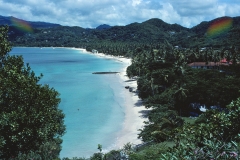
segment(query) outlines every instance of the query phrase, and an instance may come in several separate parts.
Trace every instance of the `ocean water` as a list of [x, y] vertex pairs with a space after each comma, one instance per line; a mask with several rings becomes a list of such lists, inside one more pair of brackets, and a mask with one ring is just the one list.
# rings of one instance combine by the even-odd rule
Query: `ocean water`
[[63, 137], [62, 150], [60, 154], [60, 158], [67, 157], [88, 157], [97, 151], [97, 145], [100, 144], [103, 146], [103, 150], [109, 150], [115, 145], [117, 138], [117, 133], [121, 130], [124, 119], [124, 108], [123, 104], [124, 98], [122, 94], [124, 89], [124, 87], [116, 74], [100, 75], [96, 74], [92, 74], [92, 72], [103, 71], [121, 71], [124, 66], [122, 62], [101, 58], [91, 54], [84, 53], [80, 50], [68, 48], [44, 48], [22, 47], [14, 47], [10, 53], [12, 55], [22, 55], [25, 63], [29, 63], [33, 71], [39, 76], [41, 72], [44, 75], [40, 82], [42, 84], [48, 84], [60, 93], [61, 102], [58, 108], [62, 109], [65, 114], [66, 133]]

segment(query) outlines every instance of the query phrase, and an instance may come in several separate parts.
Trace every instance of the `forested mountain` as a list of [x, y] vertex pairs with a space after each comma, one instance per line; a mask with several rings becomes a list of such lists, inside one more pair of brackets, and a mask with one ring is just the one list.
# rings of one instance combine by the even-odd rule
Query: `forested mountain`
[[12, 16], [8, 17], [2, 16], [0, 14], [0, 25], [5, 25], [12, 26], [17, 25], [12, 22], [15, 21], [21, 22], [25, 23], [28, 23], [31, 27], [36, 28], [48, 28], [60, 26], [62, 25], [52, 23], [42, 22], [35, 22], [27, 21], [13, 17]]
[[210, 37], [206, 36], [209, 27], [216, 21], [220, 19], [229, 18], [231, 17], [221, 17], [207, 22], [203, 22], [191, 28], [186, 28], [176, 24], [169, 24], [159, 19], [154, 18], [141, 23], [134, 23], [124, 26], [115, 26], [101, 25], [95, 29], [87, 29], [79, 27], [70, 27], [57, 25], [49, 23], [35, 22], [29, 22], [33, 29], [33, 33], [30, 33], [19, 30], [10, 24], [10, 20], [4, 20], [4, 17], [0, 17], [0, 24], [4, 24], [10, 25], [9, 36], [9, 37], [14, 46], [55, 46], [78, 47], [88, 47], [92, 49], [99, 49], [98, 44], [105, 45], [112, 43], [132, 43], [130, 44], [139, 43], [148, 45], [151, 44], [158, 44], [163, 42], [166, 40], [174, 46], [179, 46], [184, 48], [201, 47], [213, 47], [217, 48], [221, 46], [238, 45], [240, 44], [240, 38], [236, 38], [240, 36], [240, 17], [232, 17], [232, 25], [228, 31], [215, 37]]
[[99, 26], [95, 28], [98, 30], [102, 30], [111, 28], [111, 26], [106, 24], [101, 24], [103, 25], [99, 25]]
[[[240, 18], [239, 16], [237, 17], [232, 17], [234, 18], [228, 17], [223, 17], [217, 18], [208, 22], [206, 21], [200, 23], [200, 24], [193, 27], [189, 30], [194, 34], [191, 38], [191, 40], [195, 41], [192, 44], [196, 44], [192, 46], [198, 45], [201, 46], [206, 46], [220, 48], [218, 47], [233, 45], [239, 45], [239, 40], [240, 39], [236, 38], [240, 36]], [[230, 29], [226, 32], [214, 37], [210, 37], [210, 38], [206, 35], [209, 28], [212, 24], [216, 26], [214, 27], [225, 27], [220, 25], [224, 25], [225, 24], [221, 24], [221, 20], [225, 20], [223, 19], [232, 19], [232, 25]], [[188, 45], [190, 46], [192, 45], [190, 44]]]

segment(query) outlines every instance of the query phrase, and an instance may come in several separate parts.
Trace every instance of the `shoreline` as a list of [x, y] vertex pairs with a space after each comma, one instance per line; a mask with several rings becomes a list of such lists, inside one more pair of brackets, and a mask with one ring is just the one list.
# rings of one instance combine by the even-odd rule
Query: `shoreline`
[[[133, 92], [131, 92], [127, 89], [124, 88], [124, 100], [125, 98], [124, 105], [124, 110], [125, 116], [122, 128], [118, 134], [117, 135], [117, 141], [116, 143], [112, 149], [121, 149], [125, 144], [130, 143], [134, 146], [143, 143], [141, 139], [138, 139], [138, 134], [140, 133], [139, 129], [142, 129], [144, 124], [143, 122], [147, 120], [146, 116], [145, 115], [145, 111], [149, 109], [146, 109], [144, 105], [143, 107], [142, 101], [143, 100], [139, 99], [137, 93]], [[73, 48], [73, 49], [77, 49], [83, 51], [83, 52], [88, 54], [92, 54], [99, 57], [113, 60], [122, 62], [124, 66], [119, 73], [116, 73], [122, 86], [128, 86], [132, 88], [134, 92], [135, 91], [137, 90], [137, 80], [135, 79], [129, 79], [127, 76], [126, 71], [127, 67], [131, 64], [131, 59], [124, 57], [120, 57], [109, 55], [108, 55], [101, 53], [93, 53], [86, 51], [86, 49], [77, 48]]]
[[[118, 149], [122, 149], [125, 144], [130, 143], [134, 146], [143, 143], [140, 138], [139, 140], [138, 138], [138, 134], [140, 133], [139, 129], [142, 129], [144, 124], [143, 122], [148, 120], [147, 119], [145, 115], [145, 113], [149, 110], [144, 107], [142, 103], [142, 102], [138, 97], [137, 93], [133, 92], [131, 92], [127, 89], [123, 88], [124, 100], [124, 101], [122, 105], [124, 106], [123, 111], [125, 115], [124, 120], [122, 123], [122, 126], [118, 133], [116, 133], [116, 139], [114, 145], [107, 147], [105, 151], [108, 152], [113, 149], [117, 150]], [[122, 86], [128, 86], [132, 88], [134, 92], [135, 91], [137, 90], [137, 80], [135, 79], [129, 79], [126, 74], [126, 70], [127, 68], [131, 63], [131, 59], [126, 57], [118, 56], [107, 55], [102, 53], [94, 53], [86, 51], [87, 50], [82, 48], [66, 47], [34, 47], [37, 48], [53, 48], [51, 49], [60, 48], [66, 48], [76, 50], [78, 50], [86, 54], [91, 54], [98, 57], [106, 59], [110, 59], [116, 61], [117, 61], [123, 64], [123, 68], [120, 68], [119, 72], [115, 74], [121, 85]]]

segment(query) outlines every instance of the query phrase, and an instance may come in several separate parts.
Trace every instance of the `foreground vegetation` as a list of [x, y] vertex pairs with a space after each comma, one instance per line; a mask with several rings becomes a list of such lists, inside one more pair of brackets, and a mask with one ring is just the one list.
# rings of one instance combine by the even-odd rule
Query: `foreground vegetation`
[[58, 109], [58, 105], [60, 101], [58, 92], [46, 85], [39, 84], [40, 76], [35, 76], [29, 65], [24, 66], [23, 58], [20, 56], [10, 56], [8, 53], [11, 49], [10, 45], [7, 38], [7, 28], [0, 28], [0, 118], [0, 159], [27, 159], [30, 155], [34, 155], [34, 159], [53, 159], [58, 158], [61, 148], [61, 136], [65, 133], [64, 119], [64, 115], [61, 110]]

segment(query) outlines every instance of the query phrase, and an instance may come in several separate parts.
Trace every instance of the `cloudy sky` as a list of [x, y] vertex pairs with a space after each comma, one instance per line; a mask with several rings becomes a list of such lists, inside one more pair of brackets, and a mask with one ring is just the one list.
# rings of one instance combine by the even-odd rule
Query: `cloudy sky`
[[158, 18], [170, 24], [176, 23], [189, 28], [194, 26], [203, 21], [209, 21], [215, 18], [223, 16], [232, 16], [230, 17], [240, 16], [240, 0], [0, 0], [0, 15], [5, 16], [11, 16], [30, 21], [40, 21], [56, 23], [69, 26], [77, 26], [94, 28], [101, 24], [118, 25], [126, 25], [135, 22], [142, 22], [152, 18]]

